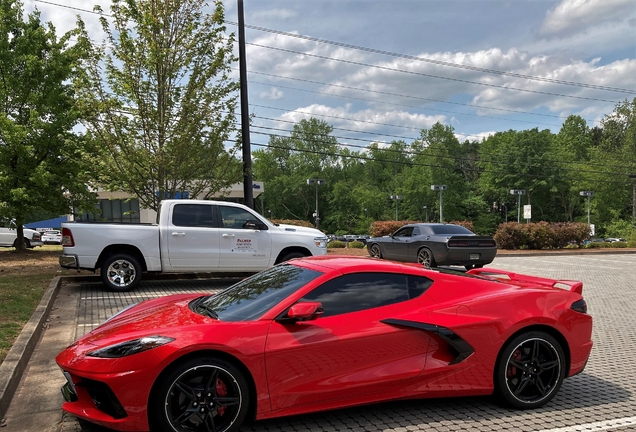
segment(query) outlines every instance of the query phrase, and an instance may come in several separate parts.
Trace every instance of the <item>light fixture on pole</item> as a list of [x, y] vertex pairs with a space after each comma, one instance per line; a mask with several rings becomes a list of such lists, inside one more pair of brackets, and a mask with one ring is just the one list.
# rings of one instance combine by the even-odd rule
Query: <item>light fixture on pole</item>
[[395, 210], [396, 208], [395, 219], [397, 222], [398, 218], [398, 201], [402, 199], [404, 197], [401, 195], [392, 195], [391, 194], [390, 199], [395, 200], [396, 205]]
[[439, 191], [440, 195], [440, 223], [443, 223], [443, 209], [442, 198], [442, 194], [444, 190], [447, 190], [447, 185], [431, 185], [431, 190], [438, 191]]
[[521, 200], [521, 196], [526, 194], [526, 190], [519, 190], [513, 189], [509, 191], [511, 195], [517, 195], [518, 197], [518, 221], [516, 222], [520, 223], [520, 214]]
[[593, 191], [580, 191], [580, 196], [584, 196], [587, 197], [587, 222], [589, 226], [590, 224], [590, 200], [594, 193]]
[[426, 222], [428, 222], [428, 210], [427, 205], [424, 205], [422, 208], [424, 209], [426, 214], [425, 221]]
[[316, 229], [319, 229], [319, 223], [320, 221], [318, 205], [318, 186], [321, 185], [325, 184], [325, 180], [323, 179], [315, 179], [311, 178], [313, 179], [307, 179], [307, 184], [310, 185], [315, 185], [315, 199], [316, 203], [315, 213], [312, 215], [315, 217], [315, 221]]

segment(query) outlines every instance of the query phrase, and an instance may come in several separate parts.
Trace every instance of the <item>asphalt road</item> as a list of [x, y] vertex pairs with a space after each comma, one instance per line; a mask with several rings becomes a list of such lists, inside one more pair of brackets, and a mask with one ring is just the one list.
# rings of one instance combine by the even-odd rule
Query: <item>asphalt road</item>
[[[531, 411], [515, 411], [500, 407], [490, 397], [403, 401], [258, 422], [242, 427], [243, 431], [440, 431], [497, 431], [502, 430], [556, 432], [587, 431], [619, 431], [636, 430], [636, 382], [633, 378], [636, 353], [636, 282], [633, 270], [636, 266], [636, 255], [603, 255], [512, 257], [498, 257], [490, 267], [557, 279], [582, 280], [590, 314], [594, 317], [594, 348], [584, 373], [566, 380], [556, 398], [544, 408]], [[61, 412], [62, 399], [58, 389], [65, 381], [51, 358], [75, 338], [84, 334], [123, 307], [148, 298], [175, 293], [209, 291], [222, 288], [224, 282], [209, 280], [144, 282], [136, 291], [121, 294], [104, 291], [100, 284], [69, 285], [62, 288], [49, 322], [50, 327], [43, 336], [7, 415], [6, 427], [1, 432], [56, 431], [106, 431]]]

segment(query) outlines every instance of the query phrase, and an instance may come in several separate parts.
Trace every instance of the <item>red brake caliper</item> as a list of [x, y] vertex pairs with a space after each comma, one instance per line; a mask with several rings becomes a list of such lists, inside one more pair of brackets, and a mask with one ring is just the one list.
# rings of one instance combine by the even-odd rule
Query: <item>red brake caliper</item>
[[[507, 371], [507, 378], [513, 378], [517, 373], [517, 368], [514, 366], [509, 365]], [[511, 358], [514, 360], [520, 360], [521, 358], [521, 353], [519, 349], [518, 349], [512, 354]]]
[[[217, 377], [216, 384], [216, 392], [219, 397], [223, 397], [227, 396], [227, 390], [226, 386], [222, 380], [218, 378]], [[217, 411], [219, 416], [223, 416], [225, 412], [226, 408], [227, 407], [219, 407]]]

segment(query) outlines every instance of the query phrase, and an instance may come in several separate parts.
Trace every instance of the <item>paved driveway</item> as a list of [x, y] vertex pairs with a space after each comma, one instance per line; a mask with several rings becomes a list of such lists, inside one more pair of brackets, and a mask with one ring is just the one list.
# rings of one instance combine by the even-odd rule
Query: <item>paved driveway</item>
[[[490, 397], [405, 401], [393, 402], [364, 407], [257, 422], [243, 427], [244, 431], [424, 431], [495, 431], [499, 430], [567, 432], [574, 431], [636, 430], [636, 382], [634, 375], [636, 352], [636, 279], [633, 270], [636, 266], [636, 255], [591, 255], [577, 256], [498, 257], [491, 266], [517, 272], [558, 279], [582, 280], [589, 310], [595, 321], [593, 340], [595, 345], [585, 372], [565, 381], [557, 397], [545, 407], [532, 411], [512, 411], [499, 407]], [[103, 291], [100, 284], [84, 284], [76, 290], [78, 309], [76, 336], [80, 336], [126, 305], [148, 298], [174, 293], [207, 291], [221, 288], [219, 281], [162, 281], [143, 283], [141, 287], [132, 293], [117, 294]], [[74, 417], [65, 415], [58, 431], [104, 431], [87, 423], [78, 423]], [[50, 378], [63, 385], [61, 374]]]

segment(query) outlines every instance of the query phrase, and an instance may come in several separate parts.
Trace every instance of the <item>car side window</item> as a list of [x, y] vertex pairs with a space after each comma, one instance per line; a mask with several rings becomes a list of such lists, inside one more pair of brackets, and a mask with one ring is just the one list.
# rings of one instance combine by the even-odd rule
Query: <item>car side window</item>
[[413, 232], [413, 227], [404, 227], [395, 232], [394, 236], [397, 237], [411, 237]]
[[173, 209], [172, 220], [172, 224], [176, 226], [189, 227], [217, 227], [213, 215], [213, 205], [197, 204], [176, 204]]
[[412, 236], [414, 237], [420, 235], [420, 231], [418, 227], [414, 227], [412, 232]]
[[346, 275], [330, 280], [319, 286], [303, 297], [300, 301], [316, 301], [322, 304], [324, 311], [323, 317], [331, 316], [360, 311], [393, 304], [409, 300], [406, 276], [402, 274], [380, 273], [358, 273]]
[[235, 207], [227, 206], [218, 206], [221, 214], [222, 226], [224, 228], [244, 229], [245, 225], [248, 220], [255, 220], [256, 218], [253, 214], [243, 209]]
[[411, 300], [420, 296], [433, 284], [432, 280], [425, 277], [409, 275], [407, 277], [408, 295]]

